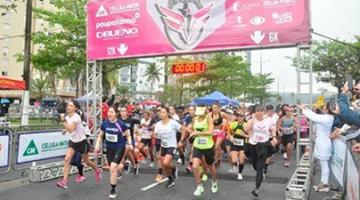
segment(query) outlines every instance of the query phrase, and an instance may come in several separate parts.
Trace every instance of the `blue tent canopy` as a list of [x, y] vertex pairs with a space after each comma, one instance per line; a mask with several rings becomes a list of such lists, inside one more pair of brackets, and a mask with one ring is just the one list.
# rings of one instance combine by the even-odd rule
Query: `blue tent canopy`
[[239, 101], [235, 99], [231, 99], [230, 104], [233, 106], [239, 106], [240, 104], [240, 102]]
[[197, 105], [210, 105], [217, 102], [221, 104], [222, 105], [229, 105], [231, 103], [231, 99], [223, 94], [223, 93], [216, 91], [206, 96], [194, 99], [193, 102]]

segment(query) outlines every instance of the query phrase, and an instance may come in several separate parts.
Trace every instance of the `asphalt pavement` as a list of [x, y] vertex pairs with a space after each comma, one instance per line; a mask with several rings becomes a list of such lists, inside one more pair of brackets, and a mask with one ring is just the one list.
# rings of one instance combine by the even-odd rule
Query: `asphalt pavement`
[[[183, 166], [177, 164], [180, 170], [179, 177], [176, 181], [176, 185], [169, 189], [165, 189], [165, 183], [156, 185], [150, 188], [154, 183], [154, 178], [156, 174], [156, 169], [148, 167], [149, 162], [141, 165], [140, 174], [136, 176], [130, 173], [124, 176], [119, 182], [117, 188], [118, 195], [117, 199], [124, 200], [190, 200], [194, 199], [215, 200], [251, 200], [253, 199], [250, 193], [255, 187], [255, 172], [250, 164], [246, 165], [243, 173], [244, 177], [243, 181], [236, 181], [236, 174], [227, 173], [230, 168], [229, 163], [223, 162], [218, 174], [219, 193], [211, 194], [211, 179], [204, 183], [205, 192], [201, 198], [195, 198], [193, 194], [195, 187], [194, 179], [192, 174], [188, 174]], [[56, 180], [39, 183], [29, 183], [16, 185], [7, 189], [0, 190], [0, 200], [7, 200], [78, 200], [82, 199], [87, 200], [95, 200], [108, 199], [108, 195], [110, 191], [109, 178], [109, 173], [104, 171], [104, 178], [100, 184], [96, 184], [93, 172], [86, 172], [87, 179], [84, 183], [74, 183], [74, 176], [70, 177], [68, 189], [61, 189], [55, 186]], [[268, 174], [260, 190], [260, 200], [281, 200], [285, 199], [284, 189], [295, 168], [294, 161], [289, 168], [285, 168], [280, 154], [276, 154], [274, 158], [274, 164], [269, 167]], [[322, 196], [314, 196], [313, 200], [320, 198]]]

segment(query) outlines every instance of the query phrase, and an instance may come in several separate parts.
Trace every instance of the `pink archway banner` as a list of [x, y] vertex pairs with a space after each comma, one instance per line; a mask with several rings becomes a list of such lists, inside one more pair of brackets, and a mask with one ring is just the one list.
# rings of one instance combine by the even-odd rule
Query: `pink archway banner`
[[298, 44], [308, 44], [310, 40], [310, 28], [309, 5], [308, 0], [185, 0], [174, 1], [170, 0], [91, 0], [87, 6], [87, 54], [88, 60], [101, 60], [138, 57], [181, 54], [242, 49], [271, 48], [294, 46]]

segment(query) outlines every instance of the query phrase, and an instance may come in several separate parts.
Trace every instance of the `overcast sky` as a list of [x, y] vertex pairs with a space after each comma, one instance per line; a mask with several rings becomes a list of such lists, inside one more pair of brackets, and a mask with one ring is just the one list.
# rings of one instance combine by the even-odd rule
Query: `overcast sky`
[[[360, 35], [360, 0], [311, 0], [312, 26], [315, 32], [329, 36], [333, 38], [337, 38], [341, 40], [354, 41], [353, 36], [356, 35]], [[278, 81], [279, 83], [279, 88], [280, 92], [296, 92], [296, 75], [295, 68], [290, 66], [292, 62], [285, 58], [287, 56], [294, 56], [296, 53], [296, 48], [285, 48], [287, 49], [262, 50], [263, 70], [264, 73], [271, 73], [275, 80], [271, 87], [271, 91], [278, 91]], [[260, 73], [260, 51], [252, 51], [252, 71], [256, 73]], [[336, 91], [329, 84], [315, 83], [314, 86], [314, 92], [317, 92], [321, 88], [327, 88]], [[318, 40], [322, 40], [322, 38], [314, 35], [313, 38]]]

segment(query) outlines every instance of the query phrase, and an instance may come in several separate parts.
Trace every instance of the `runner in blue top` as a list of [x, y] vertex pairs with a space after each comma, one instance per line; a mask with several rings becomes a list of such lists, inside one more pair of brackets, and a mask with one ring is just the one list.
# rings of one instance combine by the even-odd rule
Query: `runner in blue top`
[[131, 143], [131, 137], [130, 132], [128, 128], [124, 123], [117, 119], [116, 114], [116, 110], [114, 107], [110, 107], [108, 111], [108, 120], [104, 121], [101, 125], [101, 130], [98, 136], [96, 144], [95, 152], [100, 152], [100, 147], [104, 139], [107, 149], [106, 156], [108, 164], [110, 167], [110, 179], [111, 189], [109, 199], [115, 199], [117, 196], [116, 190], [115, 190], [118, 178], [117, 179], [118, 167], [125, 153], [126, 147], [126, 140]]

